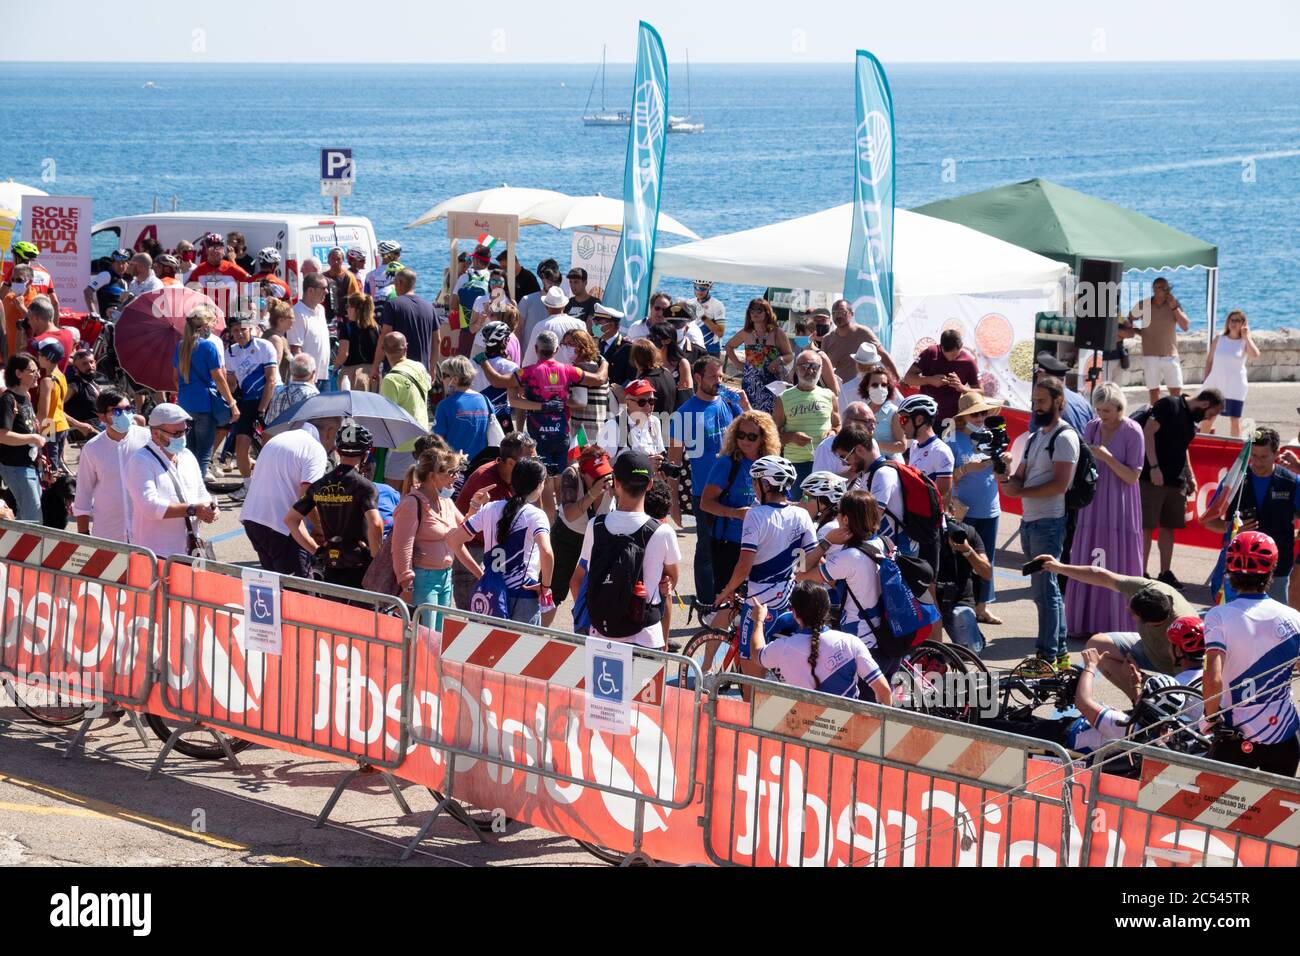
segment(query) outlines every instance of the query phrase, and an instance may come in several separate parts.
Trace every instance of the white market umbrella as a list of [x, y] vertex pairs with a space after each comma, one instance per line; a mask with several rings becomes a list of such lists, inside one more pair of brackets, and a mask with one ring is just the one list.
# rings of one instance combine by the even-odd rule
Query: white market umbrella
[[[847, 203], [809, 215], [655, 251], [654, 274], [745, 285], [841, 291], [851, 231], [852, 203]], [[895, 215], [894, 295], [969, 295], [1037, 290], [1059, 283], [1068, 266], [970, 228], [898, 208]]]
[[17, 218], [21, 215], [22, 199], [23, 195], [35, 195], [44, 196], [49, 194], [38, 188], [9, 180], [0, 183], [0, 215], [9, 218]]
[[407, 228], [412, 228], [446, 218], [448, 212], [460, 212], [515, 215], [519, 217], [519, 226], [540, 224], [541, 221], [528, 217], [528, 210], [543, 201], [567, 197], [562, 193], [551, 190], [503, 186], [459, 195], [437, 204], [415, 220], [408, 224]]
[[[529, 218], [549, 224], [558, 229], [597, 228], [618, 232], [622, 230], [624, 201], [597, 194], [590, 196], [562, 196], [538, 203], [528, 210]], [[699, 236], [674, 218], [661, 212], [658, 218], [658, 231], [697, 240]]]

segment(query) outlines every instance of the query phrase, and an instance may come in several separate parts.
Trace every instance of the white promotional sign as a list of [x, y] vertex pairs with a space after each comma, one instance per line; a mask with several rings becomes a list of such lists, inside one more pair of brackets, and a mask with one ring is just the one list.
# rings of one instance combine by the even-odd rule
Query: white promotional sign
[[350, 196], [355, 178], [355, 168], [351, 148], [322, 148], [320, 157], [321, 196]]
[[50, 274], [62, 305], [79, 309], [83, 291], [90, 278], [91, 252], [92, 198], [32, 195], [22, 197], [22, 239], [36, 244], [40, 250], [39, 261]]
[[1038, 312], [1050, 309], [1051, 300], [1043, 297], [1016, 297], [956, 295], [952, 296], [902, 296], [894, 317], [891, 355], [899, 369], [907, 369], [924, 349], [937, 344], [944, 330], [955, 329], [961, 333], [964, 346], [977, 360], [983, 394], [1010, 406], [1025, 409], [1030, 407], [1034, 349], [1035, 318]]
[[605, 288], [619, 243], [619, 235], [585, 230], [577, 230], [573, 233], [570, 266], [584, 268], [588, 274], [588, 288]]
[[633, 645], [592, 637], [586, 641], [586, 686], [585, 725], [591, 729], [618, 735], [629, 735], [631, 730], [631, 709], [633, 670]]
[[247, 648], [251, 651], [277, 656], [281, 655], [282, 643], [281, 620], [281, 596], [279, 575], [258, 568], [243, 568], [242, 577], [245, 612], [244, 633]]

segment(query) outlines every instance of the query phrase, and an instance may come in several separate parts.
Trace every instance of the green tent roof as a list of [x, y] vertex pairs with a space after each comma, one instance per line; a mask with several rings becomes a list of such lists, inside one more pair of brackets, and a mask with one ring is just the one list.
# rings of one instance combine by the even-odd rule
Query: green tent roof
[[1077, 273], [1080, 258], [1122, 259], [1125, 269], [1155, 269], [1217, 265], [1217, 247], [1131, 210], [1042, 179], [1034, 179], [917, 207], [914, 212], [960, 224], [1072, 266]]

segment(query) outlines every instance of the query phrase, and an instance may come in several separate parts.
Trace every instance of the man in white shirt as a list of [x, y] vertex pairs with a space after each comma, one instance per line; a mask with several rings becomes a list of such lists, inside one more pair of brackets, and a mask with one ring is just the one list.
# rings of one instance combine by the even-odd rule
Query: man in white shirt
[[282, 574], [306, 577], [310, 574], [312, 557], [296, 543], [283, 519], [295, 502], [303, 496], [310, 485], [322, 477], [328, 469], [327, 452], [333, 449], [341, 423], [341, 419], [331, 418], [306, 423], [278, 434], [262, 447], [248, 487], [248, 492], [241, 511], [241, 522], [263, 568]]
[[131, 456], [126, 466], [126, 485], [131, 516], [130, 543], [150, 550], [160, 559], [188, 553], [188, 527], [191, 522], [215, 523], [218, 513], [216, 504], [207, 491], [196, 458], [185, 446], [185, 438], [191, 418], [178, 404], [163, 403], [156, 406], [149, 417], [150, 440]]
[[587, 330], [587, 324], [581, 319], [563, 314], [569, 298], [556, 286], [543, 293], [540, 300], [546, 311], [546, 318], [538, 322], [530, 332], [523, 358], [522, 365], [527, 366], [535, 364], [540, 361], [536, 348], [537, 339], [541, 332], [550, 331], [555, 335], [557, 343], [562, 341], [564, 334], [575, 329]]
[[712, 282], [708, 280], [694, 280], [693, 289], [696, 301], [696, 324], [700, 331], [706, 352], [713, 355], [719, 355], [721, 351], [720, 343], [725, 337], [725, 323], [726, 309], [721, 301], [711, 296]]
[[882, 536], [888, 537], [897, 548], [907, 554], [915, 554], [915, 549], [901, 527], [904, 505], [901, 484], [897, 471], [880, 452], [874, 440], [875, 418], [873, 413], [869, 418], [854, 424], [846, 424], [832, 440], [832, 449], [839, 461], [833, 472], [845, 477], [849, 484], [848, 490], [868, 490], [884, 510], [880, 532]]
[[153, 273], [153, 260], [149, 254], [141, 252], [135, 254], [130, 261], [129, 268], [132, 278], [128, 285], [128, 301], [146, 293], [159, 290], [164, 287], [162, 281]]
[[[814, 452], [812, 472], [826, 471], [839, 476], [845, 468], [832, 447], [838, 431], [832, 431], [819, 443]], [[874, 435], [876, 420], [875, 414], [865, 402], [855, 401], [844, 408], [842, 416], [842, 428], [854, 424], [863, 425]], [[873, 437], [871, 453], [877, 457], [879, 452]]]
[[520, 318], [516, 331], [516, 336], [522, 345], [532, 341], [533, 332], [540, 323], [548, 318], [549, 312], [542, 300], [552, 288], [560, 288], [563, 282], [558, 265], [554, 259], [548, 259], [539, 264], [537, 273], [541, 287], [540, 291], [527, 294], [519, 300], [518, 309]]
[[[592, 635], [651, 648], [663, 648], [666, 642], [660, 625], [664, 600], [660, 591], [661, 582], [666, 578], [672, 588], [676, 586], [681, 558], [675, 533], [668, 524], [662, 524], [645, 514], [644, 501], [654, 470], [648, 456], [630, 449], [619, 455], [614, 464], [614, 484], [616, 509], [589, 521], [585, 534], [580, 560], [571, 580], [570, 593], [576, 596], [583, 593], [582, 586], [591, 563], [593, 553], [608, 554], [614, 551], [604, 542], [649, 533], [642, 552], [641, 581], [645, 590], [645, 626], [629, 635], [604, 635], [592, 624]], [[590, 609], [596, 590], [603, 585], [593, 577], [584, 599]], [[595, 543], [597, 537], [602, 538], [602, 546], [597, 550]], [[629, 594], [619, 598], [626, 605], [629, 601]]]
[[108, 427], [83, 446], [78, 467], [77, 490], [73, 508], [78, 532], [123, 543], [129, 542], [130, 512], [124, 477], [125, 466], [130, 457], [150, 440], [149, 430], [137, 424], [133, 404], [127, 396], [114, 389], [106, 388], [98, 394], [95, 405], [97, 417]]
[[650, 337], [650, 331], [653, 327], [670, 322], [670, 316], [676, 316], [685, 320], [672, 323], [677, 333], [678, 343], [683, 348], [693, 345], [703, 350], [704, 346], [703, 336], [698, 326], [693, 320], [696, 314], [696, 307], [690, 303], [682, 302], [674, 304], [670, 296], [662, 292], [657, 292], [652, 295], [648, 306], [649, 310], [647, 318], [639, 320], [631, 326], [626, 335], [629, 340]]
[[303, 294], [293, 311], [293, 321], [288, 333], [287, 340], [293, 355], [305, 352], [311, 356], [315, 363], [318, 390], [326, 391], [330, 364], [330, 333], [323, 303], [327, 292], [328, 280], [319, 273], [312, 273], [302, 277]]

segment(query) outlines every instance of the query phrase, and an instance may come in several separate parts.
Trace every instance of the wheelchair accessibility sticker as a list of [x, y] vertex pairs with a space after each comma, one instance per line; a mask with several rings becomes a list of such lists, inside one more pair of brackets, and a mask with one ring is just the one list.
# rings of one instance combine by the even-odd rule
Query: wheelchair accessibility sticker
[[633, 671], [633, 647], [629, 644], [593, 638], [586, 642], [586, 687], [585, 723], [591, 729], [621, 735], [630, 734], [630, 704], [632, 697], [630, 683]]
[[280, 588], [279, 577], [274, 573], [255, 568], [244, 568], [242, 574], [245, 612], [244, 625], [246, 649], [266, 654], [280, 655], [282, 649]]

